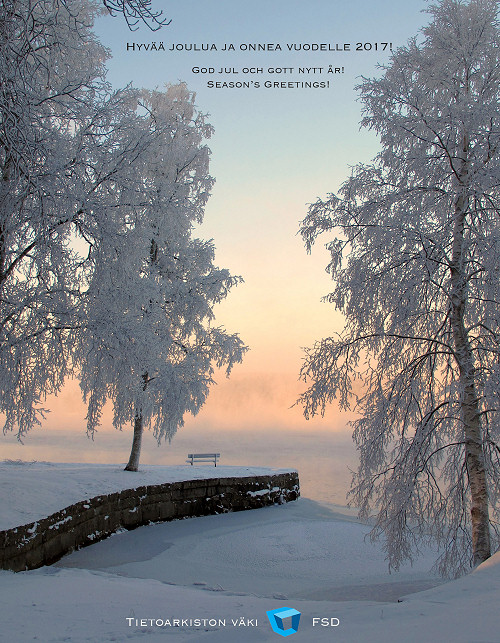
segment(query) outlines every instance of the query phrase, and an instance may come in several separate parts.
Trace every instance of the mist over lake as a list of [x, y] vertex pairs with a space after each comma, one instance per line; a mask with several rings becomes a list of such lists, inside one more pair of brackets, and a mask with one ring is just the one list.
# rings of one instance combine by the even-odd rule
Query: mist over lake
[[[349, 432], [310, 431], [306, 424], [303, 429], [283, 430], [260, 428], [254, 431], [205, 429], [185, 427], [179, 431], [170, 444], [158, 445], [150, 432], [146, 432], [141, 458], [142, 464], [184, 464], [188, 453], [195, 452], [221, 452], [221, 465], [269, 466], [275, 468], [293, 468], [299, 471], [302, 495], [311, 499], [345, 505], [351, 477], [349, 470], [356, 467], [357, 455]], [[65, 431], [44, 428], [32, 430], [22, 446], [11, 435], [4, 439], [1, 459], [14, 459], [63, 462], [125, 463], [128, 457], [132, 436], [130, 431], [103, 430], [97, 434], [94, 441], [87, 439], [84, 430]], [[212, 465], [194, 465], [206, 467], [208, 477], [216, 473]]]

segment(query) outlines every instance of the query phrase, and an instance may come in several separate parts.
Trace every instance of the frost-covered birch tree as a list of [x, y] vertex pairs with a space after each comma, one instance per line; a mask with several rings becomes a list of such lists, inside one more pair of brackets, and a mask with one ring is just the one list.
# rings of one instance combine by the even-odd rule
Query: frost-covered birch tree
[[117, 207], [114, 216], [110, 213], [110, 228], [94, 251], [95, 268], [85, 300], [84, 325], [75, 358], [80, 374], [82, 391], [88, 403], [88, 433], [93, 435], [99, 423], [103, 406], [108, 398], [113, 402], [115, 428], [132, 424], [134, 428], [133, 446], [126, 470], [137, 471], [144, 427], [151, 427], [158, 441], [171, 438], [182, 424], [186, 413], [196, 414], [207, 398], [215, 367], [225, 367], [228, 375], [235, 362], [241, 361], [245, 348], [239, 337], [213, 325], [213, 307], [241, 280], [214, 266], [214, 248], [212, 243], [193, 238], [193, 225], [202, 221], [205, 206], [213, 181], [209, 174], [209, 151], [203, 140], [211, 135], [211, 127], [194, 107], [194, 96], [182, 85], [168, 87], [165, 92], [142, 92], [140, 104], [145, 114], [136, 136], [147, 135], [148, 144], [130, 168], [130, 183], [117, 186], [115, 193]]
[[343, 333], [320, 341], [307, 352], [301, 375], [311, 385], [301, 398], [306, 416], [325, 411], [326, 405], [338, 397], [343, 408], [355, 408], [360, 414], [353, 424], [360, 460], [350, 496], [365, 518], [373, 511], [376, 517], [372, 537], [384, 536], [389, 565], [395, 568], [405, 559], [411, 559], [421, 542], [436, 538], [443, 549], [436, 566], [443, 573], [459, 573], [486, 560], [498, 545], [500, 345], [500, 42], [496, 0], [443, 0], [429, 9], [433, 21], [417, 37], [395, 52], [379, 79], [363, 79], [359, 87], [364, 107], [362, 125], [379, 134], [382, 149], [371, 164], [358, 164], [338, 192], [312, 204], [300, 230], [309, 249], [319, 235], [329, 233], [331, 260], [328, 269], [336, 285], [327, 299], [346, 315]]
[[[19, 439], [43, 416], [42, 404], [47, 395], [59, 391], [67, 375], [82, 364], [82, 387], [89, 400], [89, 432], [95, 431], [103, 401], [113, 385], [123, 384], [122, 392], [114, 394], [116, 426], [131, 418], [136, 426], [135, 455], [137, 463], [142, 426], [153, 421], [156, 437], [172, 436], [186, 411], [197, 412], [206, 397], [214, 366], [231, 368], [245, 350], [238, 337], [212, 325], [212, 307], [240, 280], [213, 266], [213, 245], [191, 238], [193, 223], [201, 221], [212, 180], [208, 173], [208, 150], [200, 143], [212, 130], [193, 106], [192, 97], [184, 86], [150, 94], [129, 87], [114, 92], [106, 82], [104, 62], [109, 55], [91, 32], [94, 19], [105, 7], [112, 13], [122, 13], [131, 28], [140, 19], [153, 28], [163, 25], [161, 14], [152, 10], [149, 0], [114, 0], [97, 3], [85, 0], [0, 0], [0, 161], [2, 176], [0, 187], [0, 411], [5, 417], [4, 431], [17, 429]], [[111, 383], [109, 355], [118, 356]], [[135, 368], [139, 368], [139, 392], [133, 386]]]

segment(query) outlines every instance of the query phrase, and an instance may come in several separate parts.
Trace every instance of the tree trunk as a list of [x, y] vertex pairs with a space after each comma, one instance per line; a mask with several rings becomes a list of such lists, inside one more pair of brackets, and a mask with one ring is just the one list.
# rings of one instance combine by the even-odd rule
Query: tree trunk
[[461, 412], [464, 429], [465, 445], [465, 460], [471, 495], [471, 514], [473, 565], [477, 566], [491, 556], [488, 492], [484, 458], [481, 423], [478, 398], [475, 385], [475, 370], [472, 352], [464, 321], [466, 294], [466, 282], [463, 254], [465, 215], [469, 204], [463, 188], [455, 203], [455, 217], [452, 261], [451, 266], [451, 317], [456, 357], [458, 364], [461, 395]]
[[141, 414], [136, 414], [134, 425], [133, 442], [129, 460], [127, 465], [125, 468], [126, 471], [132, 471], [137, 472], [138, 470], [140, 455], [142, 441], [143, 427], [143, 419]]
[[[129, 461], [125, 469], [127, 471], [132, 471], [137, 472], [138, 470], [142, 441], [143, 429], [143, 416], [140, 410], [136, 409], [134, 425], [134, 430], [132, 447]], [[143, 383], [143, 391], [146, 390], [148, 383], [148, 373], [146, 372], [142, 375]]]

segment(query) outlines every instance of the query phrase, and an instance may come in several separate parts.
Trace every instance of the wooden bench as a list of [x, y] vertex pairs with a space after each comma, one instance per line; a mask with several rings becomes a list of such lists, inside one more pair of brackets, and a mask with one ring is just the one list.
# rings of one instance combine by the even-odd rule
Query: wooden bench
[[186, 462], [194, 466], [194, 462], [213, 462], [215, 467], [217, 466], [217, 461], [220, 457], [220, 453], [192, 453], [188, 454]]

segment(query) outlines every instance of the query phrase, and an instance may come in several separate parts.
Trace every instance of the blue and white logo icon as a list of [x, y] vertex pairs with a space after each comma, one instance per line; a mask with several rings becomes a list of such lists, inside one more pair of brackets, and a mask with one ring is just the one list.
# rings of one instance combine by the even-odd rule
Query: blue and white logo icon
[[[298, 630], [301, 613], [294, 609], [289, 607], [284, 607], [272, 610], [266, 612], [272, 628], [275, 633], [285, 637], [296, 633]], [[285, 629], [285, 620], [291, 618], [291, 626]]]

